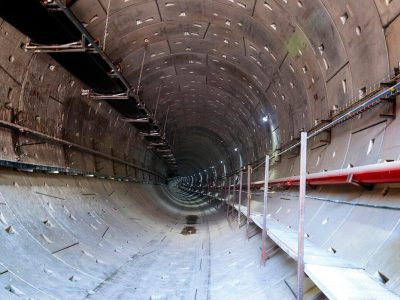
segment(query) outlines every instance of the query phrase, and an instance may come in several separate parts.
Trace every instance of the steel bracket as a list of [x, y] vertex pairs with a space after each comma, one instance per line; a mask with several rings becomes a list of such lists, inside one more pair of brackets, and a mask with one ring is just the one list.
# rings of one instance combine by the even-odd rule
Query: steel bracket
[[370, 191], [373, 190], [374, 186], [374, 184], [368, 184], [360, 182], [357, 181], [353, 179], [353, 174], [349, 174], [347, 178], [347, 182], [354, 185], [365, 188], [366, 189]]
[[392, 96], [388, 98], [382, 98], [382, 100], [385, 100], [391, 103], [392, 107], [392, 112], [388, 114], [380, 114], [380, 117], [394, 119], [396, 118], [396, 113], [397, 107], [396, 98], [393, 96]]
[[127, 92], [112, 94], [103, 94], [94, 92], [91, 90], [90, 89], [88, 90], [83, 89], [81, 93], [82, 96], [87, 96], [95, 100], [128, 100], [129, 98], [129, 93]]
[[149, 132], [139, 132], [139, 134], [145, 137], [161, 137], [161, 133], [157, 131], [151, 131]]
[[150, 121], [148, 117], [144, 117], [132, 118], [124, 117], [120, 119], [123, 121], [129, 123], [149, 123]]
[[74, 42], [63, 44], [46, 45], [42, 44], [35, 43], [30, 41], [24, 46], [24, 50], [35, 53], [62, 53], [81, 52], [96, 53], [95, 49], [92, 45], [87, 43], [83, 34], [81, 40]]

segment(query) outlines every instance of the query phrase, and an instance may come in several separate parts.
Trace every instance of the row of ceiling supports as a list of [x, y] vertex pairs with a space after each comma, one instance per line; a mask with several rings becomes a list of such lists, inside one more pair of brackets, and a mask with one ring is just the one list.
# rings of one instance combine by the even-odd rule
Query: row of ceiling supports
[[[111, 79], [115, 79], [119, 81], [119, 86], [123, 86], [125, 90], [117, 91], [110, 91], [109, 93], [97, 92], [94, 89], [82, 90], [82, 95], [90, 98], [93, 100], [104, 100], [111, 104], [121, 101], [135, 106], [134, 113], [126, 115], [123, 109], [118, 110], [124, 116], [120, 119], [127, 123], [133, 124], [139, 130], [139, 134], [144, 137], [149, 141], [148, 148], [152, 149], [163, 158], [172, 170], [176, 171], [177, 165], [172, 148], [165, 134], [166, 128], [166, 119], [162, 127], [157, 121], [155, 114], [149, 111], [139, 97], [140, 79], [137, 91], [131, 86], [122, 73], [120, 65], [114, 63], [103, 50], [100, 46], [98, 41], [96, 41], [71, 11], [68, 6], [68, 1], [66, 5], [60, 0], [40, 0], [41, 4], [57, 19], [57, 13], [62, 12], [76, 29], [80, 32], [81, 36], [80, 40], [62, 44], [42, 44], [31, 41], [25, 46], [25, 50], [37, 53], [45, 53], [52, 54], [82, 52], [98, 55], [103, 62], [110, 70], [106, 75]], [[124, 104], [116, 103], [117, 107], [126, 105]]]

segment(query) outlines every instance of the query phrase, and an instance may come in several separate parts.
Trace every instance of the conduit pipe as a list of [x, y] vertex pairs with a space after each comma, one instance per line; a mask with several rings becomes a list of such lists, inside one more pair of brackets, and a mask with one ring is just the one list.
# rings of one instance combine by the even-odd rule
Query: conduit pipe
[[[388, 183], [400, 183], [400, 161], [395, 161], [393, 162], [389, 162], [337, 170], [335, 170], [317, 173], [307, 175], [306, 179], [306, 183], [311, 186], [316, 185], [325, 185], [348, 184], [359, 184], [366, 185]], [[269, 180], [269, 187], [276, 186], [299, 186], [300, 176], [293, 176], [291, 177], [287, 177]], [[258, 181], [251, 184], [254, 187], [261, 187], [264, 185], [264, 181]]]
[[[383, 101], [381, 100], [387, 100], [391, 98], [400, 94], [400, 82], [398, 82], [393, 85], [387, 88], [383, 88], [379, 91], [378, 91], [373, 95], [367, 95], [353, 106], [349, 108], [344, 110], [340, 113], [333, 117], [333, 119], [328, 123], [324, 125], [320, 124], [310, 129], [307, 133], [308, 135], [307, 139], [314, 137], [325, 131], [327, 131], [336, 126], [356, 116], [377, 105]], [[279, 152], [277, 151], [270, 156], [270, 160], [283, 155], [300, 146], [300, 141], [299, 141]], [[250, 165], [254, 167], [254, 169], [259, 167], [264, 164], [263, 158], [260, 158], [250, 163]], [[399, 79], [399, 75], [394, 76], [391, 80], [396, 81]], [[226, 176], [240, 172], [239, 170], [235, 170]]]

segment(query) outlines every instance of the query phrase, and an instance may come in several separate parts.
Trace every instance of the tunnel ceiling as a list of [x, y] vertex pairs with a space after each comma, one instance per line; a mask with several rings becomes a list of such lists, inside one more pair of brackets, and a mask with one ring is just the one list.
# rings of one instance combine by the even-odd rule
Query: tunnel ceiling
[[[156, 1], [116, 0], [79, 0], [69, 3], [72, 10], [93, 36], [100, 41], [108, 55], [122, 67], [123, 74], [135, 88], [138, 84], [143, 56], [144, 64], [140, 85], [140, 98], [154, 112], [158, 98], [159, 102], [156, 118], [162, 123], [167, 122], [167, 136], [174, 149], [182, 174], [198, 171], [223, 160], [229, 169], [238, 169], [240, 160], [233, 148], [237, 148], [245, 163], [259, 157], [269, 150], [273, 150], [296, 138], [300, 130], [309, 128], [329, 116], [329, 110], [349, 99], [362, 87], [374, 81], [359, 66], [371, 57], [377, 78], [388, 72], [387, 56], [377, 57], [376, 53], [386, 54], [387, 50], [383, 32], [378, 32], [380, 20], [375, 8], [370, 10], [366, 7], [361, 15], [350, 1], [305, 1], [273, 0], [261, 1], [249, 0], [201, 1], [165, 0]], [[268, 123], [261, 119], [268, 115]], [[356, 56], [362, 52], [362, 58]]]

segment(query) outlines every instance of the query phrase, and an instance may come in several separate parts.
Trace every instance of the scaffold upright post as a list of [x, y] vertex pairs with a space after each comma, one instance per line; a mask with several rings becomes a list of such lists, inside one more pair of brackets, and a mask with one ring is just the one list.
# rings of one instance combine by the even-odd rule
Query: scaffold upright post
[[241, 167], [240, 174], [239, 188], [238, 205], [238, 228], [240, 228], [241, 222], [241, 204], [242, 196], [243, 178], [243, 170]]
[[297, 300], [303, 300], [304, 288], [304, 226], [305, 204], [306, 182], [307, 150], [307, 133], [302, 131], [301, 136], [300, 166], [299, 204], [299, 213], [298, 236], [298, 244], [297, 277]]
[[251, 214], [251, 177], [252, 169], [251, 165], [248, 165], [247, 176], [247, 211], [246, 230], [246, 234], [248, 238], [249, 236], [250, 216]]
[[263, 218], [262, 239], [262, 255], [261, 259], [264, 264], [267, 258], [267, 223], [268, 193], [269, 168], [269, 155], [266, 155], [265, 162], [264, 186], [264, 190], [263, 209]]

